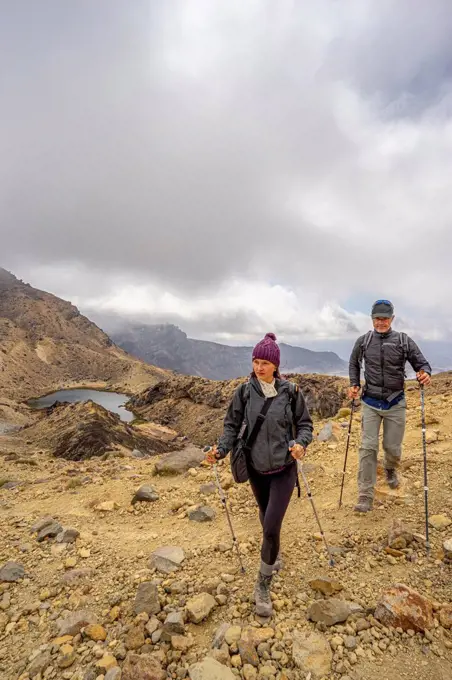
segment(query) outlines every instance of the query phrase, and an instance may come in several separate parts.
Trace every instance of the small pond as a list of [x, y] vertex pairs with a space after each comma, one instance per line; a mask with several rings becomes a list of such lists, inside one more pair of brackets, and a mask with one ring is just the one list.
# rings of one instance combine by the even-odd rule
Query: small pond
[[121, 419], [126, 422], [131, 422], [134, 418], [134, 414], [124, 408], [124, 404], [129, 400], [129, 396], [123, 394], [92, 389], [69, 389], [67, 390], [61, 390], [29, 401], [27, 405], [37, 409], [47, 408], [57, 401], [75, 403], [90, 400], [102, 406], [106, 409], [119, 415]]

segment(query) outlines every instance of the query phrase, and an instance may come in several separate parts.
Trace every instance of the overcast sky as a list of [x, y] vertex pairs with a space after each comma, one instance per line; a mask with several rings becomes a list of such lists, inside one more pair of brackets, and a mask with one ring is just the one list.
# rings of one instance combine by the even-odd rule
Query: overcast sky
[[32, 284], [71, 300], [90, 316], [116, 312], [151, 322], [173, 321], [195, 336], [234, 343], [252, 340], [270, 329], [292, 344], [350, 339], [369, 327], [369, 308], [374, 299], [387, 296], [395, 302], [400, 324], [419, 338], [452, 340], [452, 5], [450, 0], [364, 0], [300, 2], [296, 0], [153, 0], [17, 0], [4, 3], [0, 24], [0, 216], [1, 264]]

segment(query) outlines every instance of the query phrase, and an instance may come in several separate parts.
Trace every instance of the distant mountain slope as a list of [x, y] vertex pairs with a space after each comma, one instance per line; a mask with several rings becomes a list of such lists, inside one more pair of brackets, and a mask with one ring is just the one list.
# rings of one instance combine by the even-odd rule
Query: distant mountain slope
[[74, 305], [51, 294], [38, 290], [23, 282], [4, 269], [0, 268], [0, 394], [6, 398], [20, 400], [72, 384], [86, 384], [97, 382], [132, 392], [143, 388], [162, 376], [164, 372], [129, 356], [112, 342], [109, 337], [92, 322], [80, 313]]
[[[176, 326], [169, 324], [163, 325], [124, 325], [123, 329], [112, 332], [111, 336], [118, 345], [131, 354], [151, 364], [188, 375], [193, 375], [216, 380], [225, 380], [247, 375], [250, 371], [252, 347], [234, 347], [212, 342], [191, 339]], [[343, 374], [347, 371], [347, 363], [333, 352], [317, 352], [281, 343], [281, 372]]]

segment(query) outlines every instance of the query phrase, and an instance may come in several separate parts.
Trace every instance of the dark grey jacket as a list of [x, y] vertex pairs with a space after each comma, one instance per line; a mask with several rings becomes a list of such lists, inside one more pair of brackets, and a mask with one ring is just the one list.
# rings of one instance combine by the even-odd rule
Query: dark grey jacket
[[[423, 370], [431, 375], [431, 367], [414, 341], [407, 336], [407, 355], [405, 356], [399, 333], [390, 329], [387, 333], [381, 334], [374, 331], [372, 337], [364, 355], [364, 372], [365, 382], [363, 394], [376, 399], [383, 399], [390, 401], [404, 390], [405, 376], [405, 361], [408, 360], [415, 372]], [[356, 342], [350, 357], [349, 366], [350, 385], [355, 386], [360, 386], [360, 368], [361, 348], [366, 336], [361, 336]]]
[[[308, 446], [312, 440], [313, 427], [311, 418], [300, 390], [297, 391], [294, 415], [293, 419], [291, 400], [291, 384], [286, 380], [276, 379], [275, 386], [278, 393], [274, 398], [251, 451], [250, 462], [253, 468], [259, 472], [268, 472], [294, 462], [288, 449], [290, 440], [294, 439], [293, 432], [293, 420], [295, 420], [296, 435], [295, 440], [304, 447]], [[239, 386], [236, 390], [227, 412], [224, 422], [224, 430], [218, 444], [218, 452], [223, 457], [236, 446], [240, 435], [245, 439], [249, 435], [264, 404], [265, 398], [258, 380], [252, 376], [249, 381]], [[244, 432], [242, 426], [247, 428]]]

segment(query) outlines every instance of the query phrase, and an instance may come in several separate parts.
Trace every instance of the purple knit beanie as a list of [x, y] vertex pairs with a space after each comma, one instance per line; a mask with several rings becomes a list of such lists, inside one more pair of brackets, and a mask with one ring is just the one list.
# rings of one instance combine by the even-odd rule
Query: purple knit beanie
[[280, 349], [277, 343], [275, 334], [271, 333], [267, 333], [264, 338], [254, 347], [252, 357], [254, 359], [259, 359], [268, 361], [272, 363], [278, 368], [280, 364]]

